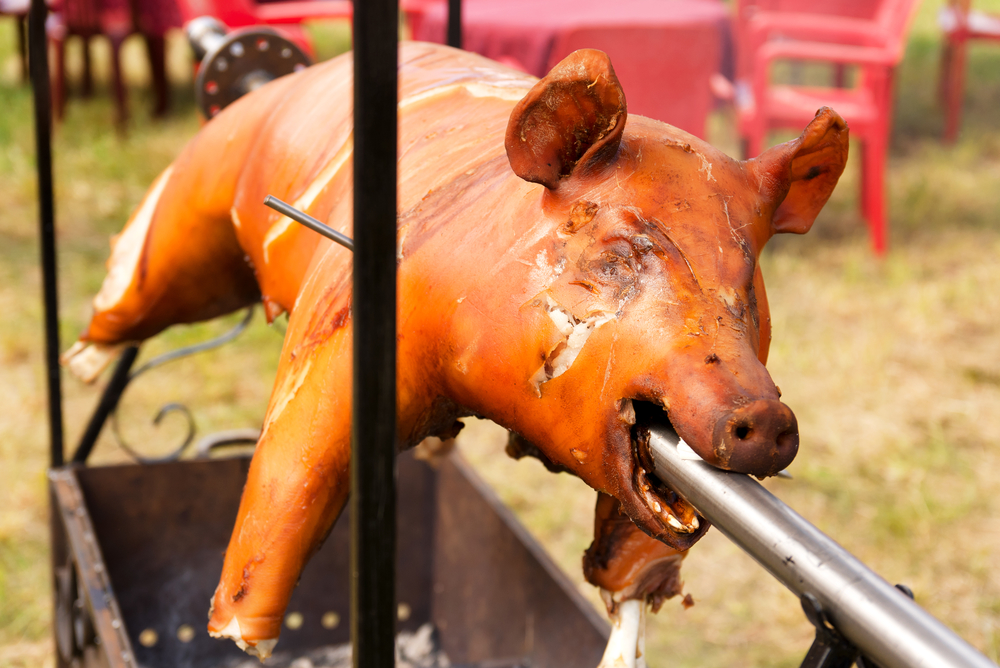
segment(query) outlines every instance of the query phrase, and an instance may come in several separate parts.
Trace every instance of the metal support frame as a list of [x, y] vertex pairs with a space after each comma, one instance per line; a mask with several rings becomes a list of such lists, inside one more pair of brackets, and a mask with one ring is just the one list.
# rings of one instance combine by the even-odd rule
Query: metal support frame
[[351, 488], [351, 618], [354, 667], [389, 668], [395, 665], [395, 581], [396, 521], [395, 458], [397, 450], [396, 419], [396, 248], [398, 0], [368, 0], [354, 5], [354, 109], [353, 208], [354, 250], [352, 308], [353, 330], [353, 370]]
[[462, 0], [448, 0], [448, 9], [447, 36], [446, 43], [455, 48], [463, 49], [462, 20]]
[[121, 396], [131, 379], [131, 370], [139, 351], [138, 346], [129, 346], [123, 352], [91, 418], [76, 450], [71, 460], [75, 464], [85, 464], [94, 447], [107, 419], [116, 409]]
[[45, 27], [48, 11], [44, 0], [32, 0], [29, 12], [29, 59], [34, 105], [40, 232], [40, 245], [43, 286], [45, 351], [50, 435], [50, 463], [53, 468], [64, 463], [62, 401], [60, 371], [58, 362], [59, 352], [57, 269], [51, 140], [52, 118], [47, 43]]
[[691, 448], [678, 448], [682, 442], [670, 426], [661, 425], [650, 428], [649, 446], [655, 465], [655, 474], [690, 503], [719, 530], [798, 596], [809, 595], [816, 601], [825, 627], [825, 620], [863, 654], [884, 668], [997, 668], [995, 664], [909, 598], [905, 592], [891, 585], [747, 475], [721, 471], [684, 453]]

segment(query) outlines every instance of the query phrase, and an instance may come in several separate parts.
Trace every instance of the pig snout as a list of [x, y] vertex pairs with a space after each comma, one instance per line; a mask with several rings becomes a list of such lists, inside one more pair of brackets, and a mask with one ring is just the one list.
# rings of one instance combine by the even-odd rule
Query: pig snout
[[723, 416], [714, 426], [713, 443], [718, 465], [726, 469], [762, 477], [773, 475], [787, 467], [795, 457], [800, 443], [796, 417], [789, 407], [780, 401], [760, 399], [744, 405]]

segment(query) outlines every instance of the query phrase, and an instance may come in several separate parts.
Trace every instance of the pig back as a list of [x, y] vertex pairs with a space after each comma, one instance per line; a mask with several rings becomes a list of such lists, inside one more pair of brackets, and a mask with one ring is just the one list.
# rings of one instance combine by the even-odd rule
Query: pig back
[[[353, 147], [351, 85], [353, 62], [350, 53], [302, 72], [276, 104], [250, 151], [234, 202], [233, 217], [240, 242], [254, 266], [270, 318], [294, 306], [306, 276], [314, 270], [344, 272], [350, 256], [317, 234], [260, 205], [268, 193], [293, 204], [346, 234], [352, 235], [352, 168]], [[485, 162], [504, 166], [503, 133], [511, 110], [535, 80], [473, 54], [431, 44], [403, 43], [400, 52], [399, 89], [399, 145], [398, 200], [401, 248], [439, 231], [436, 224], [410, 230], [408, 223], [416, 213], [425, 212], [439, 193], [455, 187], [468, 188], [472, 177]], [[317, 257], [328, 252], [338, 253], [338, 262], [317, 263]], [[237, 104], [253, 105], [253, 95]], [[504, 178], [516, 179], [507, 166]], [[337, 281], [339, 276], [328, 276], [327, 281]]]

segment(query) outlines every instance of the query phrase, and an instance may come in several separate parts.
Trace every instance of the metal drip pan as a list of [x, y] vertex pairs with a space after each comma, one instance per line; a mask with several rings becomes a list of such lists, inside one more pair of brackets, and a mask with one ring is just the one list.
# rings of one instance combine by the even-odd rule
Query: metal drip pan
[[[59, 511], [55, 545], [59, 665], [143, 666], [150, 668], [211, 668], [240, 665], [249, 658], [230, 642], [210, 638], [205, 628], [209, 601], [215, 589], [249, 465], [248, 457], [101, 467], [66, 467], [50, 471], [50, 485]], [[431, 623], [435, 645], [452, 666], [567, 668], [600, 663], [609, 627], [494, 494], [457, 455], [435, 470], [406, 453], [399, 458], [398, 496], [397, 633], [414, 635]], [[319, 657], [350, 641], [348, 512], [343, 514], [321, 550], [310, 561], [292, 598], [273, 662], [296, 668], [320, 667]]]

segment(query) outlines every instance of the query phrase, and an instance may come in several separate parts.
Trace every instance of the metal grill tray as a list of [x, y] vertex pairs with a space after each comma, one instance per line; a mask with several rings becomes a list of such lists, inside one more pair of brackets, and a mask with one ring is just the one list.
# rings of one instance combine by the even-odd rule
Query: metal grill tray
[[[70, 665], [74, 655], [89, 665], [210, 668], [247, 658], [232, 642], [211, 639], [204, 630], [208, 604], [216, 586], [250, 460], [242, 457], [156, 464], [56, 469], [49, 476], [58, 507], [61, 541], [55, 540], [54, 555], [57, 573], [57, 622], [61, 665]], [[406, 454], [399, 456], [397, 596], [402, 612], [397, 631], [416, 632], [424, 623], [433, 623], [439, 645], [453, 665], [568, 667], [599, 664], [609, 627], [486, 484], [456, 455], [436, 470]], [[300, 615], [298, 628], [284, 628], [276, 651], [300, 656], [349, 641], [349, 529], [346, 511], [304, 572], [287, 611]]]

